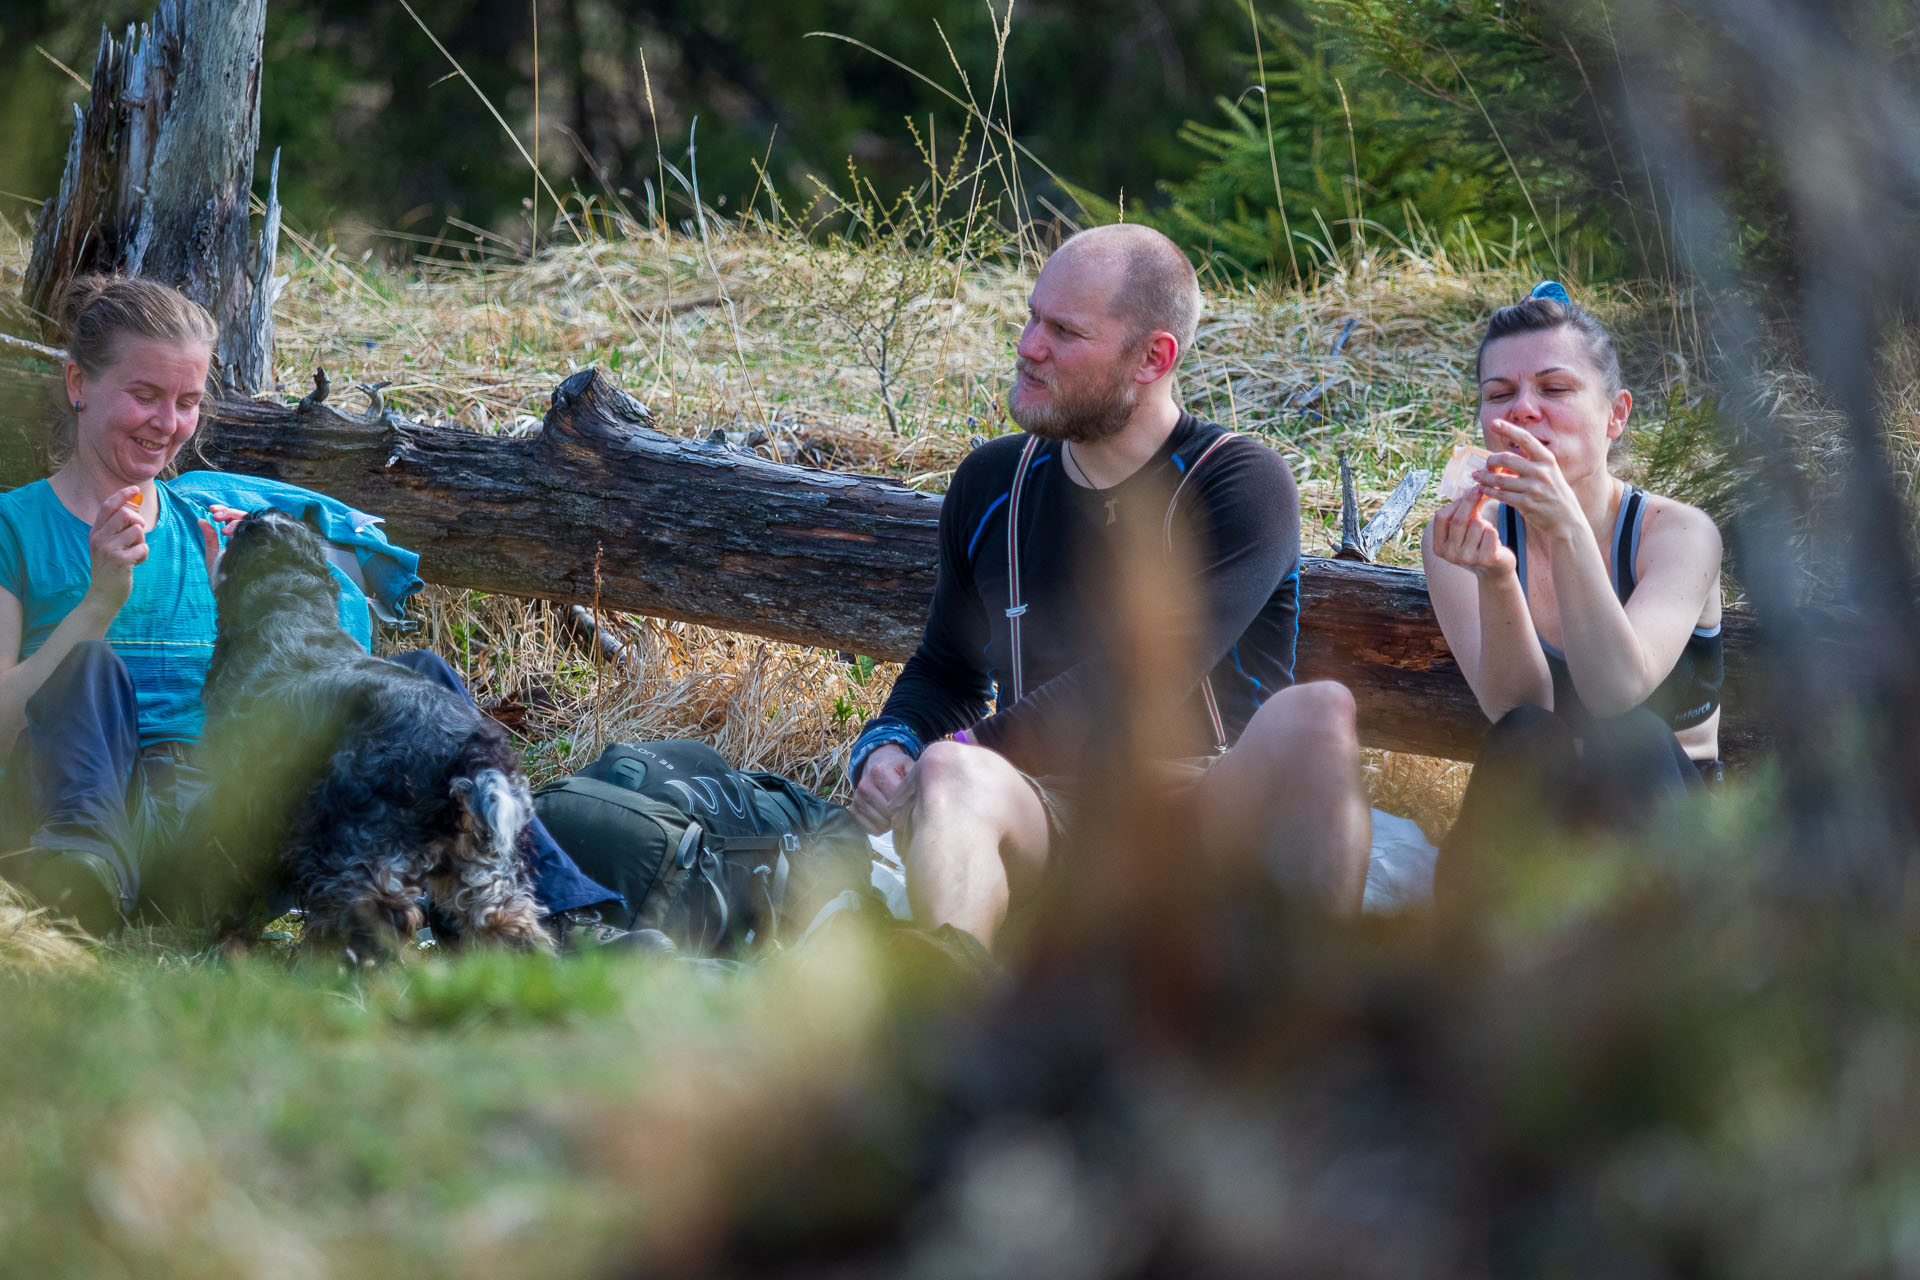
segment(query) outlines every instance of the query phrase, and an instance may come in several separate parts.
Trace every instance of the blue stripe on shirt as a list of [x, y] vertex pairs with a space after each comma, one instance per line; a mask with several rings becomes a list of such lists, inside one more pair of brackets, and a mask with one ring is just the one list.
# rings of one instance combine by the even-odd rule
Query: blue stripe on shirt
[[1004, 493], [991, 504], [983, 515], [968, 545], [967, 557], [970, 562], [973, 558], [975, 550], [989, 520], [995, 511], [1002, 505], [1007, 502], [1011, 491]]

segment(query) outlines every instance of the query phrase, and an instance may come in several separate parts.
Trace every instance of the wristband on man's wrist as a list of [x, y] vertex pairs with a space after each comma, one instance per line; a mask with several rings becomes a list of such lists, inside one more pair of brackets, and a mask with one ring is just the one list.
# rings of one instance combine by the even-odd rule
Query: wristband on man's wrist
[[924, 749], [924, 744], [917, 734], [905, 724], [896, 722], [871, 725], [857, 738], [850, 751], [848, 766], [848, 776], [854, 786], [858, 785], [865, 763], [874, 751], [885, 745], [896, 745], [916, 760]]

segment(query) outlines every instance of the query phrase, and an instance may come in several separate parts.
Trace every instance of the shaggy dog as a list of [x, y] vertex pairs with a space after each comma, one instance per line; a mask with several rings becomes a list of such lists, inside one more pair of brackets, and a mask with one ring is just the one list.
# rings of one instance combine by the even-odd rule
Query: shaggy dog
[[244, 518], [229, 541], [217, 573], [218, 634], [204, 691], [206, 756], [213, 788], [203, 804], [206, 837], [234, 869], [231, 890], [254, 898], [268, 885], [288, 886], [307, 913], [308, 933], [343, 943], [356, 962], [390, 953], [422, 927], [421, 897], [457, 925], [461, 937], [549, 948], [531, 887], [525, 830], [533, 811], [530, 792], [502, 728], [455, 693], [393, 663], [367, 655], [338, 625], [338, 592], [317, 537], [302, 521], [269, 509]]

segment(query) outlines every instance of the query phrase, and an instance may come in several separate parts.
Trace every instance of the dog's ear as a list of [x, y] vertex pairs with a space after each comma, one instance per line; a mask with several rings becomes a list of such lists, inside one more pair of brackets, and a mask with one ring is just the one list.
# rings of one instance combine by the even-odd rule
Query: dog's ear
[[467, 827], [475, 832], [494, 857], [504, 858], [510, 854], [521, 831], [533, 817], [531, 794], [524, 780], [516, 774], [509, 775], [498, 769], [485, 768], [470, 776], [456, 776], [450, 781], [450, 793], [465, 814]]

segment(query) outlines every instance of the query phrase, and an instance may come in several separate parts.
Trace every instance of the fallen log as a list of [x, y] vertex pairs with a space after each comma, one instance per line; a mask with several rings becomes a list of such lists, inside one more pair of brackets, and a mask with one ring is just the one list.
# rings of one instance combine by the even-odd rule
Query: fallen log
[[[682, 439], [652, 430], [649, 411], [595, 370], [562, 382], [538, 434], [512, 439], [408, 421], [392, 411], [344, 413], [315, 396], [295, 405], [221, 398], [206, 412], [201, 448], [210, 465], [320, 489], [385, 517], [391, 538], [420, 552], [422, 575], [438, 584], [651, 615], [894, 660], [908, 656], [918, 639], [933, 579], [939, 499], [881, 479], [778, 464], [723, 443]], [[1309, 556], [1304, 565], [1300, 676], [1339, 680], [1357, 697], [1363, 741], [1372, 746], [1469, 759], [1486, 724], [1439, 631], [1419, 572]], [[1730, 611], [1726, 624], [1730, 682], [1721, 740], [1728, 759], [1751, 755], [1766, 737], [1742, 682], [1753, 678], [1751, 620]], [[18, 484], [45, 472], [33, 433], [16, 425], [0, 429], [0, 485]], [[10, 379], [0, 367], [0, 405], [48, 387], [48, 374], [15, 365]]]

